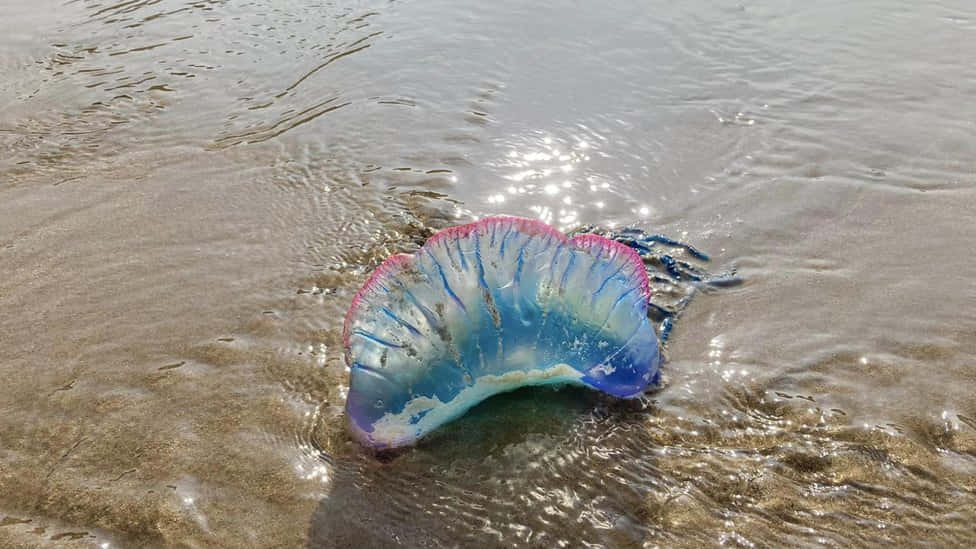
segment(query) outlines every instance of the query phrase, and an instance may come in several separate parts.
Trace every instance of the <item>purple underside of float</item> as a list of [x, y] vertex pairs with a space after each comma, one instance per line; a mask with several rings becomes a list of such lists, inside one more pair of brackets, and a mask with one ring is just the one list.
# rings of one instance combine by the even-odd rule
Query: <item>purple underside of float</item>
[[352, 431], [363, 443], [378, 449], [409, 445], [491, 395], [530, 385], [559, 384], [584, 385], [623, 398], [639, 395], [657, 379], [660, 358], [657, 339], [647, 315], [648, 280], [642, 261], [629, 247], [599, 236], [585, 235], [570, 239], [542, 222], [520, 218], [496, 217], [436, 233], [416, 254], [393, 256], [380, 266], [355, 297], [346, 318], [344, 341], [351, 370], [347, 410]]

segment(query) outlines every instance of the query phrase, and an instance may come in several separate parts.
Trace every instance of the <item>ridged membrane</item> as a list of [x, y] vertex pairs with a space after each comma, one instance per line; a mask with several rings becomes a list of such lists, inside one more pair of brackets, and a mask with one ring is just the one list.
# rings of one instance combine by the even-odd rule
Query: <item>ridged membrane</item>
[[635, 397], [656, 381], [660, 360], [657, 337], [647, 316], [649, 282], [640, 257], [627, 246], [597, 235], [582, 235], [571, 239], [542, 222], [514, 217], [494, 217], [439, 232], [413, 255], [395, 255], [382, 264], [356, 295], [347, 314], [343, 335], [350, 369], [350, 388], [346, 408], [352, 430], [363, 443], [380, 449], [409, 445], [491, 395], [524, 386], [562, 383], [588, 386], [619, 397]]

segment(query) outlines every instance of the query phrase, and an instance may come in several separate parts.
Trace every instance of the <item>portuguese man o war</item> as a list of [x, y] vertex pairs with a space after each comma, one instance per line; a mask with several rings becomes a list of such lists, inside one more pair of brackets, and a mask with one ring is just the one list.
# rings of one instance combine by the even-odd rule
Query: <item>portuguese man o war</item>
[[[655, 328], [649, 314], [650, 280], [639, 251], [653, 242], [623, 236], [620, 241], [595, 234], [569, 237], [540, 221], [515, 217], [493, 217], [436, 232], [414, 255], [395, 254], [380, 265], [355, 296], [346, 317], [342, 336], [351, 377], [346, 409], [351, 431], [361, 443], [378, 451], [410, 445], [492, 395], [527, 386], [558, 384], [583, 385], [620, 398], [634, 398], [659, 382], [661, 354]], [[670, 270], [690, 265], [664, 262]]]

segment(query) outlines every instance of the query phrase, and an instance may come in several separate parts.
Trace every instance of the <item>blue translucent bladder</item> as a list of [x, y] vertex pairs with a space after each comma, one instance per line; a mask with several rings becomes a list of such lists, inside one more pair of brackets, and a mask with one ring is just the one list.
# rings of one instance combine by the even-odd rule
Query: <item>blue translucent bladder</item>
[[642, 260], [629, 246], [591, 234], [569, 238], [543, 222], [515, 217], [495, 217], [438, 232], [414, 255], [396, 255], [381, 264], [356, 295], [346, 317], [343, 336], [350, 372], [350, 386], [346, 408], [351, 430], [362, 443], [379, 450], [409, 445], [492, 395], [525, 386], [553, 384], [584, 385], [621, 398], [638, 397], [649, 385], [657, 383], [660, 359], [657, 337], [647, 315], [649, 282]]

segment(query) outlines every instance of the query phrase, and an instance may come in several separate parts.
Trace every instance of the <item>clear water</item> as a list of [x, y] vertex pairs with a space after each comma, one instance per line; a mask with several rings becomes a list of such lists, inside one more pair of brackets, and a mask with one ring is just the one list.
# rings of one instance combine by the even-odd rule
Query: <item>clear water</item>
[[[976, 177], [976, 5], [957, 1], [691, 2], [354, 2], [129, 0], [121, 2], [5, 0], [0, 5], [0, 546], [472, 546], [732, 546], [973, 545], [976, 532]], [[736, 265], [746, 284], [697, 296], [676, 327], [669, 346], [664, 388], [643, 402], [615, 402], [584, 390], [533, 389], [497, 397], [413, 450], [384, 461], [365, 454], [345, 433], [342, 414], [346, 377], [339, 336], [344, 309], [371, 269], [390, 253], [413, 250], [435, 229], [494, 212], [538, 217], [567, 230], [587, 223], [609, 228], [631, 225], [683, 239], [712, 254], [714, 270]]]

